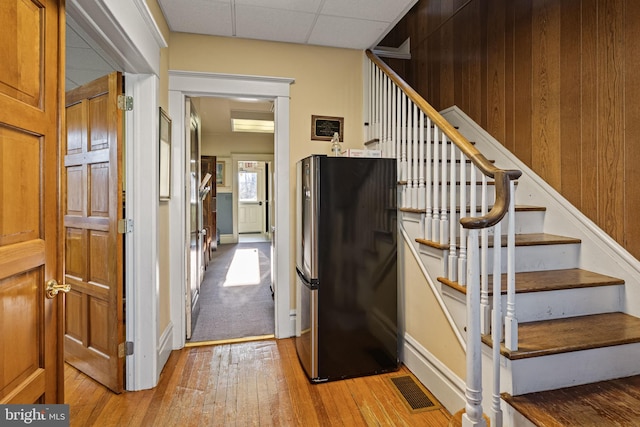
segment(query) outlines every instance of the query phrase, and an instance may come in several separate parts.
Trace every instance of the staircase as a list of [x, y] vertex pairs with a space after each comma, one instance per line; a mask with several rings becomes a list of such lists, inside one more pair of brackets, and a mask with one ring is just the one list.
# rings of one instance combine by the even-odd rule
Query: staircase
[[[500, 348], [502, 360], [501, 398], [525, 417], [505, 417], [506, 425], [525, 424], [530, 421], [535, 425], [612, 425], [611, 411], [597, 411], [590, 413], [590, 424], [584, 424], [584, 411], [557, 411], [557, 401], [545, 399], [544, 391], [552, 390], [549, 395], [558, 394], [558, 389], [571, 388], [562, 395], [565, 402], [570, 392], [581, 394], [581, 390], [572, 387], [640, 374], [640, 318], [625, 313], [625, 280], [615, 276], [582, 268], [581, 256], [585, 250], [581, 239], [569, 233], [562, 235], [548, 233], [547, 206], [519, 205], [519, 194], [530, 189], [523, 183], [530, 175], [526, 172], [520, 179], [516, 194], [515, 219], [517, 230], [515, 237], [515, 274], [518, 329], [518, 350], [508, 350], [502, 342]], [[467, 287], [442, 277], [437, 277], [444, 288], [445, 301], [453, 313], [464, 313], [463, 308], [455, 305], [465, 305]], [[469, 119], [454, 108], [444, 114], [471, 140], [481, 140], [487, 136], [468, 129]], [[483, 335], [485, 365], [490, 365], [489, 349], [493, 347], [491, 335]], [[419, 246], [438, 247], [432, 242], [416, 237]], [[500, 278], [502, 294], [506, 294], [507, 278], [505, 273]], [[640, 412], [629, 423], [620, 425], [640, 425]], [[613, 274], [619, 267], [616, 262], [608, 265]], [[607, 267], [598, 262], [593, 267], [606, 271]], [[456, 322], [463, 326], [466, 320], [462, 318]], [[578, 416], [573, 424], [569, 416]], [[489, 274], [488, 282], [493, 283], [493, 276]], [[503, 295], [503, 307], [508, 303]], [[626, 410], [621, 415], [631, 417]], [[490, 389], [490, 384], [485, 384], [483, 388]], [[494, 293], [489, 291], [489, 301]], [[585, 402], [582, 396], [577, 402]], [[500, 165], [507, 159], [501, 158]]]
[[[481, 292], [480, 327], [469, 320], [468, 306], [470, 285], [461, 270], [455, 275], [456, 265], [472, 263], [471, 244], [467, 255], [463, 231], [455, 241], [427, 233], [431, 209], [405, 205], [400, 208], [400, 226], [407, 243], [413, 247], [428, 281], [440, 284], [436, 291], [457, 330], [466, 342], [467, 353], [471, 352], [469, 339], [474, 329], [481, 329], [481, 373], [470, 374], [481, 378], [482, 395], [473, 394], [478, 387], [469, 385], [470, 372], [467, 372], [467, 408], [480, 397], [482, 411], [491, 414], [492, 425], [536, 425], [540, 426], [591, 425], [640, 425], [640, 376], [640, 348], [639, 263], [484, 131], [456, 107], [441, 112], [443, 116], [487, 158], [506, 170], [520, 170], [524, 173], [517, 181], [513, 211], [498, 225], [482, 232], [480, 241], [487, 240], [486, 264], [498, 266], [499, 278], [487, 273], [483, 281], [500, 289], [500, 298], [496, 297], [490, 286], [483, 285]], [[499, 315], [503, 311], [513, 314], [513, 323], [505, 329], [508, 345], [498, 334], [499, 346], [494, 348], [494, 338], [489, 332], [491, 324], [508, 324], [509, 320]], [[482, 212], [482, 206], [449, 209], [450, 221], [457, 224], [472, 212]], [[610, 394], [609, 407], [595, 408], [594, 389], [596, 394], [606, 389]], [[406, 179], [400, 178], [402, 199], [417, 175]], [[408, 159], [406, 168], [411, 171], [420, 157], [414, 147], [413, 156]], [[462, 425], [484, 425], [479, 414], [475, 414]], [[425, 162], [437, 169], [438, 157], [426, 156]], [[400, 150], [386, 149], [387, 154], [399, 158], [404, 155]], [[456, 182], [457, 193], [475, 192]], [[629, 407], [616, 411], [615, 398]], [[491, 318], [491, 311], [497, 303], [499, 316]], [[510, 285], [515, 289], [513, 296], [507, 296]], [[373, 143], [382, 148], [383, 137]], [[487, 192], [489, 205], [494, 201], [489, 197], [496, 192]], [[591, 402], [589, 412], [584, 409], [586, 401]], [[501, 254], [494, 264], [493, 252]], [[507, 248], [510, 232], [512, 249]], [[500, 237], [494, 240], [492, 235], [495, 231]], [[471, 176], [470, 168], [463, 176]], [[469, 277], [481, 274], [476, 270]], [[472, 180], [466, 187], [474, 187]]]

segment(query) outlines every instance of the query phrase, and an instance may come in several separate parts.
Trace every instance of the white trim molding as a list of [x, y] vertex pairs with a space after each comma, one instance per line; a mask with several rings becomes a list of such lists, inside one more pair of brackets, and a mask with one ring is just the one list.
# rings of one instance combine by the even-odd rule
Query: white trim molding
[[169, 114], [172, 119], [173, 167], [173, 195], [169, 205], [171, 222], [170, 226], [171, 318], [175, 330], [173, 336], [173, 349], [179, 349], [185, 346], [185, 303], [184, 283], [186, 276], [182, 243], [185, 237], [183, 233], [186, 216], [184, 199], [185, 177], [182, 168], [184, 161], [185, 134], [182, 130], [185, 125], [184, 105], [187, 97], [200, 97], [215, 96], [232, 97], [239, 96], [269, 99], [274, 101], [275, 132], [274, 136], [275, 206], [275, 258], [273, 274], [275, 286], [275, 338], [284, 338], [293, 336], [295, 331], [290, 321], [291, 269], [290, 224], [289, 220], [290, 206], [289, 99], [290, 86], [295, 79], [274, 77], [237, 75], [169, 70]]
[[126, 276], [125, 280], [126, 310], [126, 340], [134, 343], [134, 355], [127, 356], [126, 379], [126, 390], [139, 390], [155, 387], [159, 378], [156, 373], [158, 363], [159, 351], [157, 347], [158, 326], [157, 317], [159, 302], [157, 260], [157, 217], [158, 207], [157, 188], [158, 176], [157, 163], [147, 159], [156, 159], [158, 150], [157, 137], [158, 121], [157, 106], [158, 78], [153, 75], [127, 74], [125, 81], [125, 92], [136, 100], [136, 109], [126, 112], [126, 140], [136, 142], [125, 144], [126, 156], [126, 174], [127, 202], [126, 217], [134, 222], [133, 232], [125, 234], [126, 255], [125, 264]]
[[117, 62], [123, 71], [135, 73], [151, 73], [159, 75], [160, 69], [160, 49], [168, 46], [155, 21], [147, 5], [143, 0], [123, 1], [95, 0], [67, 0], [66, 5], [67, 14], [87, 33], [98, 46]]

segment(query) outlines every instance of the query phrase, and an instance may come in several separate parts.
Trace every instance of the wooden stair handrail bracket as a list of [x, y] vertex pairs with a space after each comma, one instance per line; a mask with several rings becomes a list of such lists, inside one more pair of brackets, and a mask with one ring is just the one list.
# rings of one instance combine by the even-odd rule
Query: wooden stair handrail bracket
[[447, 136], [470, 160], [485, 175], [495, 180], [496, 200], [492, 208], [486, 215], [478, 217], [466, 217], [459, 220], [463, 227], [469, 229], [479, 229], [491, 227], [500, 222], [507, 212], [510, 200], [509, 191], [509, 181], [517, 180], [523, 172], [516, 170], [504, 170], [496, 167], [447, 121], [391, 68], [370, 50], [366, 50], [366, 56], [399, 87], [415, 105], [431, 119], [433, 124], [442, 130]]

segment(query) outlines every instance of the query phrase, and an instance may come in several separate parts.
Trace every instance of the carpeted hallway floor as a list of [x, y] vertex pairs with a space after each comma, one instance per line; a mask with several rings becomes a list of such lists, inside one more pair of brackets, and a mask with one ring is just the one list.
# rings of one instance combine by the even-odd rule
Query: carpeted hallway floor
[[274, 303], [270, 288], [271, 279], [270, 268], [270, 253], [271, 247], [269, 242], [257, 242], [219, 245], [207, 267], [201, 288], [200, 303], [200, 310], [193, 329], [190, 342], [221, 340], [274, 334]]

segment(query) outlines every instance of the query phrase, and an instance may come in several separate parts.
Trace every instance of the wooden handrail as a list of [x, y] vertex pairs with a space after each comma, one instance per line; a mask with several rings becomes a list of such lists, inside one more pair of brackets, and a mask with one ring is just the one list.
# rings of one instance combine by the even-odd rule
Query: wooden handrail
[[431, 119], [432, 123], [444, 132], [447, 136], [483, 174], [495, 180], [496, 196], [495, 202], [492, 208], [486, 215], [479, 217], [466, 217], [459, 220], [463, 227], [469, 229], [477, 229], [488, 228], [500, 222], [507, 212], [510, 200], [509, 182], [517, 179], [521, 176], [522, 172], [518, 170], [504, 170], [496, 167], [481, 153], [456, 129], [447, 121], [419, 94], [409, 85], [391, 68], [370, 50], [366, 50], [367, 57], [381, 69], [408, 97], [419, 108]]

